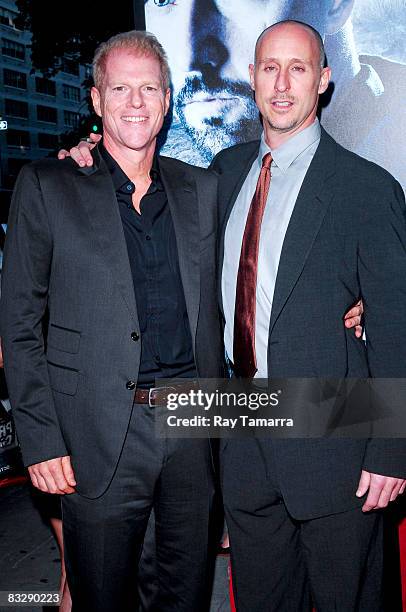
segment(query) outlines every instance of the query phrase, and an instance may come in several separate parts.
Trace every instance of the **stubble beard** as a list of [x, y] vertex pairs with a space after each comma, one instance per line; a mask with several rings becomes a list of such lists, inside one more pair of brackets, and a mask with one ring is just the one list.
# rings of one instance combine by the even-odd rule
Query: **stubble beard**
[[[221, 150], [236, 144], [258, 138], [261, 131], [261, 126], [259, 120], [259, 114], [248, 83], [221, 82], [218, 87], [210, 89], [199, 79], [187, 80], [175, 99], [175, 111], [179, 121], [185, 131], [194, 142], [194, 146], [208, 163]], [[222, 115], [202, 117], [199, 128], [188, 123], [184, 110], [184, 104], [200, 91], [214, 96], [218, 94], [229, 94], [237, 97], [242, 108], [237, 119], [227, 122], [228, 111]]]

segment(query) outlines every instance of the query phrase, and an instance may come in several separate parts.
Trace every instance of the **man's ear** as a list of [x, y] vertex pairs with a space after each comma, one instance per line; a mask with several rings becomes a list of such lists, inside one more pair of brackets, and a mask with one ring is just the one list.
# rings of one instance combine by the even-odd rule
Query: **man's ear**
[[326, 91], [328, 87], [330, 81], [331, 75], [331, 69], [328, 67], [326, 67], [322, 69], [321, 74], [319, 86], [318, 90], [318, 94], [320, 95]]
[[328, 35], [334, 34], [342, 28], [349, 18], [353, 9], [354, 0], [332, 0], [330, 8], [327, 14], [327, 18], [326, 29], [325, 33]]
[[100, 117], [102, 117], [101, 106], [101, 98], [99, 90], [95, 87], [91, 87], [91, 96], [94, 110], [96, 114]]
[[255, 91], [255, 87], [254, 76], [255, 68], [253, 64], [249, 64], [249, 73], [251, 88], [254, 92]]
[[169, 87], [164, 93], [164, 113], [166, 117], [170, 107], [171, 91]]

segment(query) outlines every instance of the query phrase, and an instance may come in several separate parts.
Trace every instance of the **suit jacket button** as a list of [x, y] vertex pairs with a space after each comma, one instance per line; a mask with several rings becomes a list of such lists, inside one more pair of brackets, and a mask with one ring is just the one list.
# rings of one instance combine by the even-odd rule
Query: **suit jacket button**
[[131, 339], [134, 341], [138, 341], [140, 337], [138, 333], [134, 331], [134, 332], [131, 333]]
[[131, 380], [126, 383], [126, 387], [128, 390], [132, 390], [135, 389], [136, 385], [137, 384], [133, 381]]

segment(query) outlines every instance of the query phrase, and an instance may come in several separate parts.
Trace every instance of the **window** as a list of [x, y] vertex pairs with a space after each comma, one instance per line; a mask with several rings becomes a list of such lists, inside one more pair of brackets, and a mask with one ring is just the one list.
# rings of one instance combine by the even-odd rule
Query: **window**
[[36, 92], [51, 96], [56, 96], [56, 86], [55, 82], [49, 79], [40, 77], [36, 77], [35, 80], [36, 88]]
[[30, 133], [26, 131], [9, 129], [7, 131], [7, 143], [9, 146], [26, 147], [30, 147]]
[[27, 89], [27, 83], [26, 74], [16, 71], [9, 69], [4, 69], [3, 72], [4, 85], [13, 87], [21, 89]]
[[14, 28], [14, 22], [15, 14], [8, 10], [4, 8], [0, 7], [0, 24]]
[[2, 39], [2, 54], [18, 59], [25, 60], [25, 45], [18, 43], [8, 39]]
[[61, 63], [61, 71], [70, 74], [77, 76], [79, 76], [79, 65], [77, 61], [69, 58], [63, 57]]
[[28, 118], [28, 106], [27, 102], [7, 99], [5, 101], [5, 115], [8, 115], [12, 117], [23, 118], [25, 119]]
[[37, 108], [37, 119], [40, 121], [57, 124], [57, 110], [56, 108], [38, 105]]
[[40, 148], [47, 149], [55, 149], [58, 147], [59, 143], [59, 139], [57, 135], [44, 133], [39, 133], [38, 136], [38, 145]]
[[78, 113], [73, 112], [64, 110], [64, 125], [71, 128], [77, 128], [79, 125], [79, 121], [80, 117]]
[[63, 84], [63, 97], [66, 99], [77, 102], [80, 102], [80, 88], [65, 84]]

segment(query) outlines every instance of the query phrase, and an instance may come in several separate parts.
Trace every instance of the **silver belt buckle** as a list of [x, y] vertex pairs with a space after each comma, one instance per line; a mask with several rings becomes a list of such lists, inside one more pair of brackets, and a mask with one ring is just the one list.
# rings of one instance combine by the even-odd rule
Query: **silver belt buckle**
[[166, 392], [168, 396], [170, 391], [176, 392], [176, 386], [166, 386], [164, 387], [157, 387], [151, 388], [149, 389], [148, 400], [149, 407], [153, 407], [155, 405], [161, 405], [163, 406], [165, 404], [152, 404], [151, 401], [151, 392], [155, 391], [159, 391]]
[[153, 387], [149, 389], [148, 396], [148, 404], [150, 408], [154, 407], [155, 404], [152, 403], [152, 400], [151, 396], [152, 392], [156, 391], [159, 388], [155, 387]]

